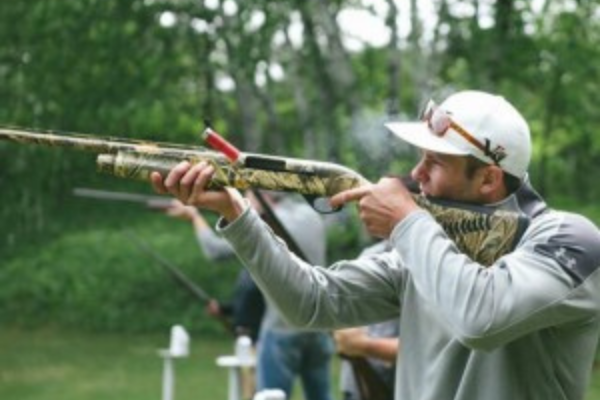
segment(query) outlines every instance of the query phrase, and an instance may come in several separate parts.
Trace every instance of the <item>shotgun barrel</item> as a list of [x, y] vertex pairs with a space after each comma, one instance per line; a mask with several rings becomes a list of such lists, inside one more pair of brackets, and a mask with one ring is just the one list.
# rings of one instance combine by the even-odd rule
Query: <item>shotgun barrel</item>
[[243, 190], [250, 188], [293, 192], [312, 197], [329, 197], [341, 191], [364, 184], [368, 181], [355, 171], [341, 165], [333, 163], [249, 153], [243, 153], [236, 164], [231, 164], [227, 158], [220, 153], [200, 147], [187, 146], [180, 144], [78, 134], [64, 134], [17, 129], [0, 128], [0, 139], [25, 144], [70, 148], [76, 150], [98, 153], [97, 162], [99, 171], [127, 179], [148, 180], [151, 172], [156, 171], [165, 174], [181, 161], [196, 163], [203, 161], [214, 164], [216, 172], [210, 187], [215, 188], [230, 186]]

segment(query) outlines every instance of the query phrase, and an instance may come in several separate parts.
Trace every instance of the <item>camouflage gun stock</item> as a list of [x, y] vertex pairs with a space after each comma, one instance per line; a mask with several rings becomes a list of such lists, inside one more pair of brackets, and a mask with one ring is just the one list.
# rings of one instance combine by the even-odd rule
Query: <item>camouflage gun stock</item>
[[[62, 134], [0, 127], [0, 139], [19, 143], [68, 148], [96, 153], [98, 170], [123, 178], [148, 180], [151, 172], [156, 171], [165, 174], [180, 162], [186, 160], [193, 164], [204, 161], [213, 165], [216, 171], [208, 188], [215, 189], [229, 186], [244, 190], [251, 188], [299, 193], [312, 200], [328, 198], [339, 192], [366, 184], [368, 180], [355, 171], [339, 164], [310, 160], [249, 153], [242, 153], [234, 164], [223, 154], [203, 148], [176, 144], [77, 134]], [[528, 224], [528, 220], [520, 214], [460, 204], [436, 202], [414, 193], [417, 204], [431, 213], [454, 241], [459, 249], [483, 265], [489, 265], [514, 248]]]

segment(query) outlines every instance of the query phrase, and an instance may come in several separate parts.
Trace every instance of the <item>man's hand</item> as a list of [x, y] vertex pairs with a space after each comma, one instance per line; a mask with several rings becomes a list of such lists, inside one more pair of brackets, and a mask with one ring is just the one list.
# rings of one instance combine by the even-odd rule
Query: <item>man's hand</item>
[[348, 356], [365, 356], [366, 351], [365, 348], [369, 339], [364, 328], [350, 328], [334, 331], [333, 335], [338, 353]]
[[395, 226], [409, 214], [419, 209], [412, 196], [398, 178], [383, 178], [376, 184], [371, 184], [348, 190], [337, 194], [330, 199], [332, 207], [340, 207], [345, 204], [352, 201], [358, 201], [359, 215], [369, 233], [374, 236], [380, 238], [388, 238]]
[[395, 363], [400, 344], [398, 337], [373, 337], [369, 336], [365, 328], [360, 327], [358, 328], [350, 328], [336, 331], [333, 333], [338, 353], [352, 357], [369, 357], [374, 358], [391, 363]]
[[216, 212], [223, 216], [228, 221], [232, 221], [242, 214], [246, 206], [242, 196], [236, 189], [230, 188], [225, 188], [219, 191], [211, 190], [206, 190], [206, 186], [210, 181], [215, 171], [213, 166], [203, 162], [193, 165], [184, 160], [171, 170], [165, 179], [157, 172], [151, 173], [151, 181], [154, 189], [157, 193], [164, 194], [169, 193], [178, 199], [184, 204], [201, 208]]
[[192, 206], [188, 206], [184, 204], [178, 200], [172, 200], [171, 204], [165, 208], [165, 213], [169, 216], [176, 218], [182, 219], [188, 221], [192, 221], [199, 216], [199, 212], [196, 208]]
[[206, 313], [211, 316], [213, 317], [217, 317], [222, 316], [222, 313], [220, 305], [218, 301], [214, 299], [211, 299], [207, 304], [205, 308]]

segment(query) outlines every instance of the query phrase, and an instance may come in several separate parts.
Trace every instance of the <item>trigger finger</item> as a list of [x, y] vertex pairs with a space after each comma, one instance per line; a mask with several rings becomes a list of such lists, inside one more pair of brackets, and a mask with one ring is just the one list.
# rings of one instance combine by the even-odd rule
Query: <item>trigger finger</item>
[[360, 199], [368, 193], [370, 189], [370, 185], [368, 186], [363, 186], [356, 188], [350, 189], [339, 193], [330, 198], [330, 205], [334, 208], [338, 208], [351, 201], [355, 201]]

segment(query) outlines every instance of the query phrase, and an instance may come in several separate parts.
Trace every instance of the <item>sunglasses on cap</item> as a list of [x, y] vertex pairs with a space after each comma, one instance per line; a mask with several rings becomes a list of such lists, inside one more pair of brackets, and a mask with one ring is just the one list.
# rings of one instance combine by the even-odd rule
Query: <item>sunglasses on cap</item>
[[421, 114], [421, 120], [426, 123], [433, 134], [439, 137], [444, 137], [447, 131], [451, 128], [463, 138], [479, 150], [495, 164], [498, 165], [507, 156], [504, 148], [500, 146], [496, 146], [493, 150], [489, 139], [485, 139], [485, 143], [483, 143], [454, 121], [449, 113], [438, 106], [433, 100], [429, 100], [425, 108]]

